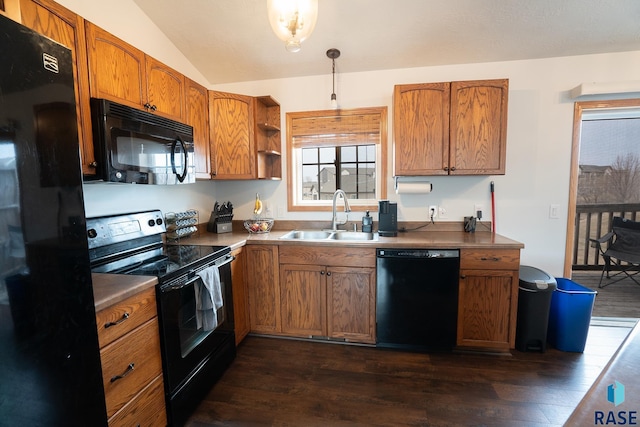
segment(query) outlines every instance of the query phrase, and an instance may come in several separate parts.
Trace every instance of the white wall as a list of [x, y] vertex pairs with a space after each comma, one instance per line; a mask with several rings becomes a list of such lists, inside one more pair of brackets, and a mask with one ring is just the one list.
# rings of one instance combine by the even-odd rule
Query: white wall
[[[342, 74], [337, 60], [337, 95], [341, 108], [389, 106], [389, 143], [392, 144], [392, 94], [394, 85], [407, 83], [506, 78], [510, 81], [506, 171], [505, 176], [473, 177], [433, 177], [434, 191], [428, 195], [396, 195], [390, 190], [389, 199], [399, 202], [399, 220], [426, 220], [428, 205], [440, 205], [448, 210], [447, 220], [462, 220], [463, 216], [472, 214], [474, 203], [484, 204], [486, 218], [490, 219], [490, 182], [495, 181], [497, 233], [523, 242], [522, 263], [541, 268], [556, 276], [563, 272], [574, 100], [568, 99], [568, 91], [583, 82], [612, 82], [636, 80], [640, 65], [640, 51], [625, 53], [605, 54], [522, 61], [401, 69], [362, 73]], [[105, 211], [121, 211], [121, 207], [174, 209], [198, 208], [202, 219], [208, 216], [214, 200], [231, 200], [236, 207], [236, 218], [250, 217], [255, 191], [259, 192], [276, 217], [279, 210], [286, 207], [286, 176], [283, 181], [247, 182], [238, 181], [207, 183], [169, 188], [110, 185], [86, 185], [86, 203], [88, 213], [100, 214]], [[184, 60], [170, 43], [156, 43], [157, 33], [150, 40], [141, 29], [121, 29], [132, 21], [153, 27], [150, 22], [140, 21], [140, 11], [132, 1], [124, 0], [86, 5], [86, 0], [61, 0], [60, 3], [145, 51], [180, 71]], [[328, 67], [327, 73], [319, 76], [281, 80], [269, 80], [214, 86], [209, 88], [257, 96], [270, 94], [281, 103], [283, 130], [286, 112], [323, 109], [328, 108], [331, 89], [331, 75]], [[287, 219], [329, 219], [327, 213], [297, 213], [286, 213]], [[549, 219], [549, 207], [552, 203], [560, 206], [560, 219]], [[389, 176], [388, 189], [394, 188]], [[104, 8], [118, 12], [106, 14]], [[389, 155], [389, 172], [393, 168]]]
[[[476, 202], [484, 205], [484, 218], [491, 219], [490, 181], [495, 181], [496, 217], [497, 232], [524, 243], [522, 263], [542, 268], [554, 275], [562, 276], [563, 270], [568, 202], [574, 100], [569, 99], [568, 91], [583, 82], [608, 82], [636, 80], [640, 64], [640, 52], [630, 52], [522, 61], [416, 68], [339, 75], [337, 93], [340, 106], [346, 108], [387, 105], [389, 109], [389, 141], [392, 142], [392, 94], [394, 84], [501, 78], [508, 78], [510, 83], [507, 140], [506, 174], [502, 176], [474, 177], [432, 177], [434, 191], [428, 195], [397, 195], [390, 191], [389, 199], [399, 202], [399, 219], [404, 220], [424, 220], [428, 218], [428, 205], [438, 205], [447, 208], [447, 220], [459, 220], [472, 213]], [[281, 103], [283, 126], [286, 112], [327, 108], [331, 91], [331, 74], [320, 76], [283, 80], [269, 80], [216, 86], [215, 89], [254, 95], [270, 94]], [[274, 206], [286, 206], [286, 183], [258, 183], [259, 192]], [[217, 195], [231, 197], [257, 184], [253, 183], [235, 183], [218, 187]], [[290, 218], [327, 218], [327, 213], [289, 213]], [[549, 219], [550, 204], [560, 205], [560, 219]], [[250, 212], [251, 198], [245, 204], [245, 215]], [[388, 178], [388, 188], [393, 189], [393, 180]]]

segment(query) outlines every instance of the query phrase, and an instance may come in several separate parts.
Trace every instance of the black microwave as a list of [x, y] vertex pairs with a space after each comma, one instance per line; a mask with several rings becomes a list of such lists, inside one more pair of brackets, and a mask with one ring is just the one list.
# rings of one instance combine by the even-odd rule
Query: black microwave
[[165, 185], [195, 183], [195, 158], [193, 136], [193, 128], [185, 124], [153, 114], [103, 99], [91, 98], [91, 111], [94, 147], [94, 154], [96, 158], [96, 178], [111, 182]]

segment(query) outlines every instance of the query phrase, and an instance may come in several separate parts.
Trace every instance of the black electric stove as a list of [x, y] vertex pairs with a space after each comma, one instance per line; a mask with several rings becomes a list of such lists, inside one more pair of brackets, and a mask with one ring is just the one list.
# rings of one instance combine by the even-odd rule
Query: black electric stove
[[185, 271], [196, 269], [201, 265], [207, 264], [211, 261], [225, 256], [230, 253], [230, 248], [226, 246], [213, 246], [182, 244], [164, 244], [160, 241], [156, 245], [117, 252], [115, 247], [116, 253], [98, 260], [92, 260], [92, 271], [98, 273], [108, 273], [155, 276], [163, 283], [170, 281]]
[[[224, 372], [236, 356], [230, 263], [234, 260], [228, 246], [211, 246], [180, 243], [166, 244], [163, 239], [166, 228], [161, 211], [150, 211], [86, 219], [92, 272], [154, 276], [158, 278], [156, 293], [160, 331], [167, 413], [170, 426], [181, 426], [198, 404]], [[210, 296], [211, 307], [203, 311], [205, 294]]]

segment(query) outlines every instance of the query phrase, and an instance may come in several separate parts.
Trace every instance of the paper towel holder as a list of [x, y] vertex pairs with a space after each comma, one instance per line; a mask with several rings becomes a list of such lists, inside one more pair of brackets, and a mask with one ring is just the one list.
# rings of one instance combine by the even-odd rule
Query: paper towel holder
[[433, 186], [427, 177], [419, 176], [394, 176], [394, 188], [397, 194], [398, 188], [400, 183], [423, 183], [427, 185], [429, 192], [433, 190]]

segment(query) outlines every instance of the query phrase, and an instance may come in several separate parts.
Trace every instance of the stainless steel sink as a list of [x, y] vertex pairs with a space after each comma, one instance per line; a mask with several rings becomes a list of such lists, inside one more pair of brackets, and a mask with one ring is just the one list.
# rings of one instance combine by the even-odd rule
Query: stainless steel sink
[[353, 232], [345, 231], [340, 231], [342, 232], [337, 232], [330, 236], [331, 240], [356, 241], [365, 241], [378, 240], [378, 233]]
[[378, 240], [378, 234], [376, 233], [352, 232], [339, 230], [340, 231], [312, 230], [293, 230], [280, 237], [280, 239], [287, 240], [301, 240], [324, 241], [373, 241]]
[[280, 237], [280, 239], [306, 240], [325, 240], [329, 238], [334, 233], [330, 231], [312, 230], [294, 230]]

